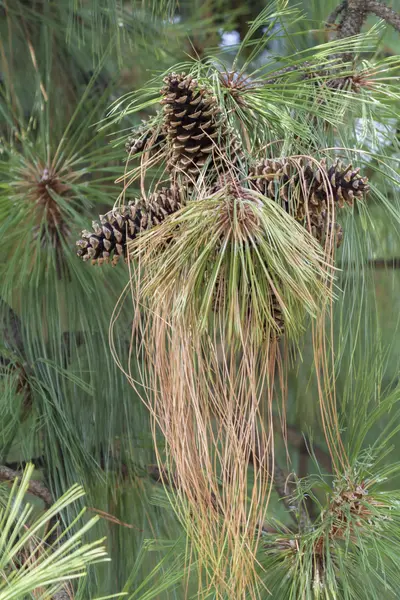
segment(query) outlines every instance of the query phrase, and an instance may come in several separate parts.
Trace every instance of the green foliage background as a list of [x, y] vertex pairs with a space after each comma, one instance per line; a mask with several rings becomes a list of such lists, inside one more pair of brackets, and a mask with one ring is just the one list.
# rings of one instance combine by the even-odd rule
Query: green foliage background
[[[126, 113], [113, 130], [102, 127], [110, 105], [176, 64], [212, 55], [229, 67], [238, 49], [230, 42], [244, 42], [249, 25], [266, 7], [260, 0], [183, 0], [178, 3], [151, 0], [0, 0], [0, 182], [1, 298], [0, 463], [18, 469], [31, 460], [36, 466], [35, 477], [44, 482], [56, 499], [76, 482], [85, 488], [88, 510], [103, 515], [89, 534], [91, 540], [107, 535], [106, 547], [112, 561], [90, 567], [87, 578], [77, 585], [75, 598], [88, 599], [125, 591], [127, 599], [188, 598], [183, 582], [185, 539], [161, 485], [150, 476], [155, 457], [147, 411], [116, 365], [109, 349], [109, 325], [115, 306], [128, 281], [124, 266], [93, 268], [76, 259], [74, 242], [95, 217], [111, 208], [122, 188], [114, 181], [124, 173], [126, 156], [123, 144], [131, 129], [154, 111], [151, 105]], [[399, 440], [399, 305], [400, 291], [399, 100], [396, 84], [400, 43], [398, 32], [371, 18], [366, 29], [376, 27], [370, 50], [361, 58], [391, 68], [387, 91], [378, 88], [370, 102], [356, 104], [333, 140], [322, 126], [314, 133], [322, 148], [339, 144], [351, 149], [371, 179], [375, 191], [367, 204], [346, 212], [340, 217], [346, 238], [337, 258], [339, 267], [333, 320], [339, 408], [343, 437], [354, 467], [364, 470], [368, 479], [378, 451], [382, 454], [380, 490], [386, 494], [398, 488]], [[297, 356], [290, 371], [288, 404], [289, 448], [294, 472], [314, 489], [316, 510], [322, 510], [332, 493], [332, 477], [319, 414], [310, 341], [305, 333], [301, 358]], [[337, 1], [291, 2], [283, 21], [282, 26], [248, 67], [278, 67], [296, 63], [295, 52], [310, 51], [329, 40], [324, 22]], [[47, 216], [36, 211], [29, 192], [51, 164], [69, 186], [68, 195], [56, 198], [68, 230], [59, 246], [47, 225]], [[117, 324], [118, 354], [128, 353], [131, 315], [127, 304]], [[305, 587], [286, 589], [280, 580], [285, 566], [266, 582], [281, 599], [306, 597]], [[381, 579], [371, 597], [397, 598], [395, 573], [385, 589], [382, 565], [375, 568]], [[285, 533], [292, 520], [275, 493], [270, 508]], [[355, 590], [358, 574], [349, 570], [340, 598], [362, 598]], [[306, 98], [296, 126], [288, 120], [286, 136], [308, 130]], [[394, 541], [400, 536], [396, 492], [390, 498]], [[65, 526], [76, 515], [76, 505], [64, 509]], [[266, 568], [273, 572], [276, 556], [265, 553]], [[285, 85], [279, 85], [270, 97], [280, 96], [285, 106]], [[243, 45], [241, 61], [251, 57], [251, 45]], [[278, 454], [285, 463], [285, 447], [278, 435]], [[373, 268], [372, 261], [388, 260], [387, 268]], [[396, 543], [387, 550], [394, 562]]]

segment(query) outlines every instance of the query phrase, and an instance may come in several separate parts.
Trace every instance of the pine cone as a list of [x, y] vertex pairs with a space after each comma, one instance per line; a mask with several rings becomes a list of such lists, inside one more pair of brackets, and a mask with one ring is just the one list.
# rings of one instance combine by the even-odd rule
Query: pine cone
[[152, 127], [144, 130], [139, 129], [135, 134], [142, 134], [137, 137], [129, 137], [125, 145], [126, 152], [131, 156], [133, 156], [146, 150], [150, 151], [150, 155], [155, 151], [159, 150], [161, 146], [165, 144], [166, 138], [165, 133], [161, 131], [155, 137], [151, 144], [151, 141], [154, 135], [155, 131]]
[[[231, 164], [236, 160], [239, 155], [240, 144], [237, 137], [232, 133], [228, 133], [227, 125], [223, 122], [221, 113], [216, 100], [208, 90], [199, 86], [197, 81], [189, 75], [172, 73], [164, 79], [165, 85], [161, 91], [163, 98], [161, 102], [164, 106], [167, 141], [170, 147], [168, 159], [168, 167], [170, 171], [185, 175], [192, 180], [198, 176], [200, 171], [205, 164], [210, 161], [215, 172], [221, 169], [228, 158]], [[225, 148], [227, 139], [229, 139], [229, 146], [230, 156], [224, 158]]]
[[147, 203], [142, 200], [128, 202], [128, 206], [123, 206], [118, 210], [109, 211], [106, 215], [100, 217], [100, 223], [93, 221], [93, 231], [83, 230], [81, 239], [76, 243], [79, 248], [76, 254], [86, 261], [92, 258], [92, 264], [108, 262], [112, 254], [112, 263], [116, 264], [121, 256], [127, 259], [127, 242], [135, 239], [141, 231], [147, 230], [160, 223], [169, 215], [180, 209], [182, 205], [177, 190], [162, 188], [161, 190], [153, 193]]
[[[330, 227], [328, 206], [329, 200], [328, 182], [329, 182], [334, 202], [341, 208], [346, 204], [352, 205], [355, 199], [361, 199], [369, 190], [368, 179], [359, 175], [360, 169], [353, 169], [352, 164], [345, 166], [338, 160], [328, 168], [325, 159], [321, 160], [319, 169], [313, 162], [301, 159], [296, 163], [284, 159], [276, 160], [266, 159], [254, 165], [250, 172], [252, 179], [252, 184], [256, 189], [269, 198], [281, 201], [285, 209], [308, 228], [314, 237], [323, 243]], [[333, 226], [336, 232], [336, 240], [338, 246], [342, 242], [343, 232], [336, 222]]]

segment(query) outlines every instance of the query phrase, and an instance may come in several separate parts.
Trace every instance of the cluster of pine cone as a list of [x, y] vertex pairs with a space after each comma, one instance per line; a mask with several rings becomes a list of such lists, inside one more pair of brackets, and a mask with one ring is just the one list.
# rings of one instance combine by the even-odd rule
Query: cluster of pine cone
[[[163, 158], [170, 176], [170, 188], [155, 189], [148, 200], [140, 199], [100, 217], [100, 223], [93, 222], [93, 231], [83, 231], [81, 238], [77, 243], [79, 256], [85, 261], [91, 260], [92, 264], [106, 262], [116, 263], [120, 257], [127, 259], [127, 243], [140, 233], [160, 223], [168, 216], [182, 207], [182, 198], [195, 199], [196, 184], [200, 177], [212, 193], [228, 173], [228, 178], [237, 177], [238, 183], [245, 181], [254, 190], [279, 203], [322, 244], [333, 234], [337, 245], [341, 243], [343, 233], [340, 226], [333, 222], [332, 215], [346, 203], [351, 205], [355, 199], [361, 199], [369, 189], [367, 178], [360, 176], [359, 169], [353, 169], [352, 165], [344, 165], [338, 160], [329, 166], [324, 159], [319, 162], [302, 158], [266, 159], [252, 162], [248, 167], [238, 137], [229, 126], [215, 96], [190, 75], [171, 73], [164, 80], [160, 103], [163, 107], [158, 118], [152, 121], [158, 125], [143, 126], [139, 131], [139, 137], [127, 139], [126, 149], [130, 157], [157, 155], [159, 160]], [[276, 306], [277, 320], [281, 321], [279, 306]]]
[[336, 160], [332, 165], [328, 167], [324, 158], [318, 164], [310, 160], [300, 158], [296, 159], [263, 160], [253, 165], [250, 170], [251, 183], [257, 191], [269, 198], [280, 202], [286, 210], [299, 222], [303, 224], [320, 243], [324, 244], [328, 234], [332, 235], [332, 227], [337, 247], [341, 243], [343, 235], [340, 225], [333, 222], [332, 216], [336, 212], [336, 208], [342, 208], [345, 204], [352, 205], [355, 199], [362, 199], [369, 189], [367, 178], [359, 176], [360, 168], [354, 169], [352, 165], [344, 165], [340, 160]]
[[[238, 139], [229, 129], [223, 118], [215, 97], [205, 88], [189, 75], [172, 73], [164, 79], [160, 102], [163, 106], [162, 123], [158, 129], [151, 127], [147, 129], [141, 127], [138, 138], [129, 138], [125, 148], [130, 156], [147, 152], [151, 155], [157, 152], [164, 155], [171, 180], [171, 189], [156, 190], [146, 202], [142, 199], [100, 217], [101, 224], [93, 222], [93, 231], [83, 231], [81, 238], [77, 243], [79, 256], [85, 261], [91, 259], [92, 264], [111, 261], [114, 265], [122, 255], [126, 259], [126, 244], [141, 232], [159, 223], [168, 215], [178, 210], [182, 205], [177, 189], [177, 179], [186, 191], [193, 187], [201, 173], [206, 173], [210, 180], [210, 186], [224, 169], [224, 164], [229, 161], [230, 166], [242, 156]], [[222, 149], [228, 145], [229, 139], [230, 151], [228, 156]]]

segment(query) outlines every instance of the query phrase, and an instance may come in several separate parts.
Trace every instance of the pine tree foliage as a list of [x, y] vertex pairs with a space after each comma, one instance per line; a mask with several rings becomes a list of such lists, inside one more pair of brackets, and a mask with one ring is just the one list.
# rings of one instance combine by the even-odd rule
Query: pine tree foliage
[[[51, 598], [64, 593], [69, 594], [65, 585], [70, 579], [84, 577], [89, 565], [107, 560], [104, 547], [99, 546], [102, 540], [82, 545], [82, 537], [99, 519], [95, 516], [83, 525], [72, 536], [68, 536], [68, 530], [60, 531], [58, 520], [59, 513], [85, 494], [79, 486], [74, 486], [64, 494], [43, 514], [35, 515], [33, 507], [24, 500], [27, 493], [39, 494], [46, 502], [48, 494], [44, 493], [38, 482], [30, 481], [34, 471], [34, 465], [28, 465], [19, 480], [16, 478], [9, 492], [2, 483], [0, 517], [2, 531], [0, 553], [2, 576], [0, 586], [0, 599], [21, 600], [33, 594], [37, 598]], [[2, 480], [8, 477], [10, 470], [2, 467], [0, 476]]]
[[[294, 2], [65, 0], [0, 0], [0, 237], [2, 245], [0, 305], [0, 469], [2, 516], [3, 595], [17, 585], [16, 598], [74, 598], [267, 598], [397, 598], [399, 586], [398, 474], [399, 270], [399, 4], [365, 0]], [[250, 432], [249, 398], [258, 398], [260, 434]], [[156, 425], [141, 401], [160, 389]], [[99, 516], [80, 527], [81, 487], [85, 487], [88, 510]], [[39, 482], [28, 467], [21, 483], [10, 488], [10, 475], [33, 461]], [[209, 444], [186, 433], [205, 423]], [[185, 469], [173, 460], [180, 446], [188, 453]], [[93, 541], [105, 537], [110, 563]], [[38, 496], [33, 509], [25, 508], [26, 495]], [[209, 448], [210, 468], [201, 470]], [[162, 364], [163, 378], [151, 378]], [[53, 516], [60, 510], [60, 525], [54, 526]], [[247, 435], [248, 446], [235, 445]]]

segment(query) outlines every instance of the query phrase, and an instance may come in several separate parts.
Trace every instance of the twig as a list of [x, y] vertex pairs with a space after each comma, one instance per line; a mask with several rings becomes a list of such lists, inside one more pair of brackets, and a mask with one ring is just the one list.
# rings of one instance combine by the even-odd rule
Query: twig
[[[309, 442], [297, 428], [291, 425], [287, 425], [286, 430], [287, 438], [288, 442], [298, 449], [301, 454], [306, 454], [310, 456], [310, 446]], [[318, 463], [324, 467], [330, 473], [332, 469], [332, 464], [330, 456], [327, 452], [317, 445], [312, 444], [312, 451]], [[277, 417], [274, 417], [274, 426], [277, 430], [280, 425]]]
[[74, 596], [64, 587], [62, 589], [57, 592], [52, 596], [52, 600], [73, 600]]
[[347, 0], [344, 0], [341, 4], [336, 7], [327, 18], [326, 23], [328, 25], [333, 25], [335, 22], [337, 18], [347, 7]]
[[[271, 79], [264, 81], [264, 85], [272, 84], [276, 83], [276, 81], [280, 76], [290, 72], [294, 72], [303, 69], [303, 68], [315, 66], [311, 62], [307, 61], [303, 62], [298, 65], [294, 65], [286, 67], [283, 68], [275, 72], [275, 73]], [[303, 74], [304, 77], [307, 74]]]
[[368, 11], [367, 4], [367, 0], [347, 0], [346, 5], [342, 11], [343, 15], [338, 28], [337, 39], [354, 36], [360, 33], [363, 25], [367, 17]]
[[376, 269], [388, 269], [386, 268], [395, 269], [399, 269], [400, 267], [400, 257], [396, 257], [398, 258], [384, 259], [372, 259], [368, 260], [367, 265]]
[[298, 508], [292, 503], [291, 497], [293, 489], [293, 481], [290, 481], [291, 477], [291, 474], [287, 474], [279, 465], [275, 459], [274, 466], [274, 487], [286, 508], [291, 515], [297, 523], [296, 513]]
[[163, 483], [176, 489], [176, 485], [174, 476], [170, 477], [168, 473], [163, 468], [162, 472], [157, 465], [153, 464], [147, 466], [147, 471], [152, 480], [158, 483]]
[[12, 462], [6, 462], [4, 466], [11, 470], [16, 471], [21, 471], [25, 469], [28, 464], [34, 463], [37, 468], [43, 468], [45, 463], [44, 456], [38, 456], [29, 458], [31, 459]]
[[126, 528], [133, 529], [143, 533], [143, 529], [141, 529], [134, 525], [125, 522], [118, 519], [113, 515], [105, 511], [92, 507], [88, 507], [88, 510], [97, 514], [109, 522], [113, 523], [113, 524], [122, 526]]
[[[47, 508], [51, 506], [53, 502], [52, 496], [50, 492], [45, 485], [40, 482], [31, 480], [28, 487], [28, 492], [42, 499]], [[13, 470], [3, 465], [0, 465], [0, 481], [8, 481], [12, 482], [17, 478], [21, 478], [21, 473]]]
[[[300, 530], [304, 530], [309, 523], [309, 518], [307, 512], [304, 510], [302, 501], [299, 500], [294, 497], [295, 482], [292, 478], [292, 474], [286, 474], [274, 457], [274, 471], [273, 484], [279, 496], [282, 500], [293, 521]], [[249, 461], [252, 464], [265, 465], [265, 450], [260, 446], [250, 454]]]
[[[398, 31], [400, 31], [400, 15], [391, 8], [378, 0], [345, 0], [331, 13], [327, 20], [328, 24], [333, 25], [341, 13], [342, 17], [337, 29], [337, 39], [341, 39], [352, 36], [358, 35], [361, 31], [363, 25], [366, 20], [369, 13], [373, 13], [380, 18], [384, 20], [391, 25]], [[347, 54], [342, 57], [348, 60], [351, 54]]]
[[376, 0], [368, 0], [368, 10], [391, 25], [398, 31], [400, 31], [400, 15], [391, 8], [380, 2]]
[[309, 524], [309, 517], [304, 505], [303, 501], [299, 500], [294, 497], [294, 492], [295, 482], [293, 481], [291, 473], [287, 473], [280, 467], [275, 458], [274, 465], [274, 477], [273, 484], [285, 507], [292, 519], [299, 528], [300, 531], [304, 531]]

